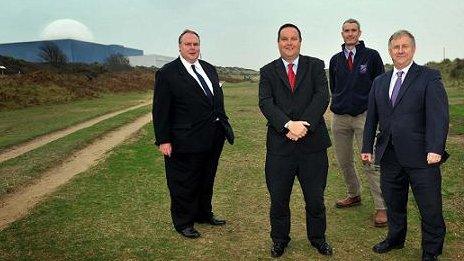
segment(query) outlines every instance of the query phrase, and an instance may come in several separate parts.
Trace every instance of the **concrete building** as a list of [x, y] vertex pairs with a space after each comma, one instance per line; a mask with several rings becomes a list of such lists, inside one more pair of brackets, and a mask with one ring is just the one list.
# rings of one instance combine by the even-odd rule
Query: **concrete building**
[[92, 63], [96, 62], [100, 63], [104, 63], [107, 58], [113, 54], [119, 53], [125, 56], [130, 56], [143, 55], [143, 50], [125, 47], [120, 45], [105, 45], [91, 42], [69, 39], [36, 41], [0, 44], [0, 55], [12, 57], [18, 59], [22, 59], [31, 62], [43, 62], [39, 55], [41, 47], [47, 42], [51, 42], [57, 45], [66, 56], [69, 62], [88, 63]]
[[159, 68], [160, 68], [165, 64], [170, 62], [177, 58], [153, 54], [149, 55], [131, 56], [128, 56], [129, 62], [131, 66], [142, 66], [149, 67], [153, 66]]

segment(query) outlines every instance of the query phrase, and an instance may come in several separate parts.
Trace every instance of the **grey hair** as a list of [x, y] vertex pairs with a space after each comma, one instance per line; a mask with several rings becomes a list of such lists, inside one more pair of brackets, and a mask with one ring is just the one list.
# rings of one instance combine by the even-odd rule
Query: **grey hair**
[[359, 21], [355, 19], [351, 18], [343, 22], [342, 26], [342, 30], [343, 30], [343, 26], [348, 23], [353, 23], [357, 24], [358, 28], [359, 31], [361, 28]]
[[388, 46], [390, 47], [392, 41], [397, 39], [403, 36], [406, 36], [410, 38], [413, 46], [415, 47], [415, 39], [413, 35], [409, 31], [402, 29], [403, 30], [399, 30], [392, 34], [390, 38], [389, 37]]

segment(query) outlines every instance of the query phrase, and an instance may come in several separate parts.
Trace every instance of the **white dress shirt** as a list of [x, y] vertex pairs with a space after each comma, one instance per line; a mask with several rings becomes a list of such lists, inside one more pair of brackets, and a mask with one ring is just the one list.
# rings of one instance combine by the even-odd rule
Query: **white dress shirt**
[[394, 86], [397, 79], [398, 78], [397, 73], [398, 71], [402, 71], [403, 73], [401, 79], [402, 77], [402, 83], [403, 83], [409, 70], [413, 62], [412, 60], [411, 63], [403, 69], [399, 70], [394, 67], [392, 75], [390, 82], [389, 91], [389, 98], [391, 98]]
[[[193, 65], [194, 65], [196, 70], [204, 79], [208, 87], [213, 95], [214, 95], [214, 93], [211, 81], [210, 80], [205, 72], [201, 66], [201, 65], [197, 59]], [[204, 92], [203, 88], [200, 81], [197, 76], [193, 70], [191, 66], [192, 64], [186, 60], [181, 56], [179, 56], [181, 60], [182, 64], [183, 64], [187, 71], [198, 83]]]
[[[292, 68], [294, 72], [294, 73], [296, 77], [297, 72], [299, 57], [298, 55], [297, 58], [292, 62], [293, 66]], [[285, 70], [286, 68], [287, 76], [288, 74], [288, 64], [291, 64], [282, 58], [282, 60], [284, 64]], [[284, 126], [286, 128], [288, 128], [289, 122], [291, 121], [287, 122]]]
[[[293, 64], [293, 68], [292, 66], [295, 75], [296, 77], [297, 72], [299, 57], [298, 55], [297, 58], [292, 62]], [[282, 60], [284, 64], [285, 70], [286, 68], [287, 76], [288, 74], [288, 66], [289, 62], [288, 62], [282, 58]]]

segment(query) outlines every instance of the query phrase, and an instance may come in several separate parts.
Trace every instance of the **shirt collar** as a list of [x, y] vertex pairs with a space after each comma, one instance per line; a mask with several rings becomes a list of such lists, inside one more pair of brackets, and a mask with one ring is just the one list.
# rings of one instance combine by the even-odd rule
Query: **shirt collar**
[[[292, 62], [294, 66], [293, 67], [295, 71], [298, 66], [299, 59], [299, 55], [298, 55], [293, 62]], [[289, 63], [290, 62], [288, 62], [282, 58], [281, 59], [283, 62], [286, 69], [286, 71]]]
[[349, 55], [350, 50], [352, 53], [353, 53], [353, 57], [356, 53], [356, 46], [351, 50], [347, 49], [345, 46], [344, 51], [346, 57], [350, 56]]
[[[185, 68], [187, 68], [187, 70], [192, 69], [191, 67], [192, 63], [189, 62], [180, 55], [179, 56], [181, 61]], [[198, 58], [193, 64], [196, 68], [201, 68], [200, 65]]]
[[394, 67], [393, 72], [393, 76], [396, 77], [397, 77], [397, 74], [395, 74], [399, 71], [402, 71], [403, 73], [402, 78], [404, 79], [409, 70], [413, 63], [413, 61], [411, 61], [411, 63], [407, 66], [404, 68], [400, 70], [398, 70], [398, 69]]

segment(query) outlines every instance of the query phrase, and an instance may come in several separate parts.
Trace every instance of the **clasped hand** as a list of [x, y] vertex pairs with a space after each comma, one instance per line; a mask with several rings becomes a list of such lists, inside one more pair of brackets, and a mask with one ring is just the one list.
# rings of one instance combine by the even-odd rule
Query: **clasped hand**
[[308, 122], [304, 121], [289, 121], [288, 126], [289, 132], [286, 134], [287, 138], [292, 139], [290, 140], [296, 141], [301, 138], [302, 138], [307, 135], [308, 128], [310, 125]]

